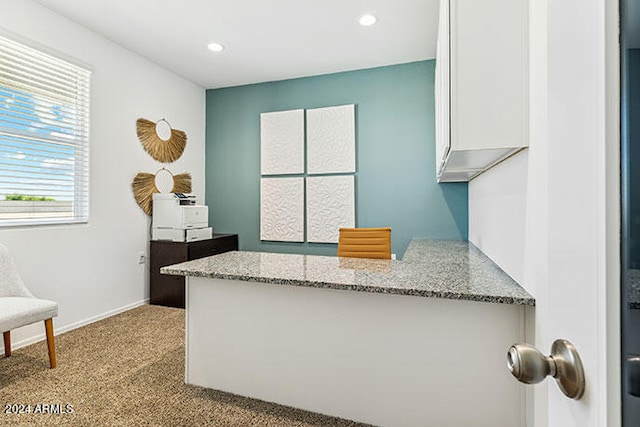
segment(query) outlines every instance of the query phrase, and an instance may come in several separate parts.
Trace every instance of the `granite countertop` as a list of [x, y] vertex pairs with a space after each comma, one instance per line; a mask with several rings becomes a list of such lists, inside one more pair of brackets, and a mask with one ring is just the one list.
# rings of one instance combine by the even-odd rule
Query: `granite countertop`
[[535, 305], [535, 299], [472, 244], [466, 241], [432, 240], [416, 240], [411, 241], [402, 261], [331, 257], [326, 256], [234, 251], [161, 268], [163, 274], [216, 278], [289, 285], [382, 293], [524, 305]]
[[635, 269], [631, 269], [627, 271], [627, 299], [629, 308], [636, 310], [640, 308], [640, 270]]

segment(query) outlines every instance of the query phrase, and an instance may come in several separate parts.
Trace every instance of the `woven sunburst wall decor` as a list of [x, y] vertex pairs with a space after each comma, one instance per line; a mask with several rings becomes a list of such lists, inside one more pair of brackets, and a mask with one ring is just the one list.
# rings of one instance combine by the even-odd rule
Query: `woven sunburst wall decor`
[[136, 122], [137, 135], [145, 150], [152, 158], [163, 163], [170, 163], [178, 159], [182, 154], [186, 146], [187, 136], [184, 131], [173, 129], [167, 120], [162, 119], [157, 122], [165, 122], [171, 130], [169, 139], [165, 140], [160, 137], [157, 132], [157, 123], [140, 117]]
[[153, 197], [153, 193], [159, 193], [156, 183], [156, 175], [161, 171], [165, 171], [172, 175], [173, 181], [172, 193], [190, 193], [192, 188], [191, 174], [185, 173], [174, 175], [168, 170], [163, 168], [155, 174], [143, 172], [138, 173], [134, 178], [132, 184], [132, 188], [135, 200], [142, 209], [148, 215], [152, 215]]

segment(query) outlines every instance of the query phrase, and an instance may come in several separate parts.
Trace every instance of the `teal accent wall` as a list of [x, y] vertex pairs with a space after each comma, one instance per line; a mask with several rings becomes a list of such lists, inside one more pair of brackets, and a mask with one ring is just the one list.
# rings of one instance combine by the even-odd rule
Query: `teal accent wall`
[[306, 109], [349, 104], [356, 104], [356, 227], [390, 226], [392, 230], [392, 249], [400, 258], [412, 238], [451, 239], [468, 239], [468, 195], [466, 183], [437, 184], [435, 176], [434, 83], [434, 60], [228, 88], [208, 90], [206, 98], [206, 199], [210, 212], [210, 223], [216, 233], [239, 233], [240, 250], [336, 255], [337, 244], [260, 242], [259, 235], [260, 147], [260, 113], [302, 108]]

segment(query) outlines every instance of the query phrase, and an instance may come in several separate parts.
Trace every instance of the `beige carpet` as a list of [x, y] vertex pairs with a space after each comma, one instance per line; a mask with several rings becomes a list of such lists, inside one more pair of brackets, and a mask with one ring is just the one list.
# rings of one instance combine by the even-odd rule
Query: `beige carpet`
[[[46, 345], [42, 342], [14, 351], [10, 358], [0, 355], [0, 426], [162, 426], [355, 426], [359, 424], [353, 422], [184, 384], [184, 310], [146, 305], [61, 335], [56, 337], [58, 368], [49, 370]], [[15, 414], [5, 412], [8, 404], [31, 405], [31, 413]], [[67, 412], [67, 404], [72, 406], [73, 413], [41, 413], [47, 411]]]

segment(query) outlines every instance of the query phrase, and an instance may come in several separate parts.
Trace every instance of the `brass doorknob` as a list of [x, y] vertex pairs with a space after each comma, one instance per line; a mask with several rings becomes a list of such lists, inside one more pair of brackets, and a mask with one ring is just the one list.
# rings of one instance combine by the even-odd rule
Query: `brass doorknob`
[[551, 355], [547, 357], [531, 345], [522, 343], [513, 345], [507, 353], [507, 367], [518, 381], [528, 384], [537, 384], [549, 376], [556, 378], [557, 384], [565, 395], [573, 399], [579, 399], [583, 396], [585, 389], [585, 377], [582, 362], [576, 349], [568, 340], [558, 339], [552, 344]]

